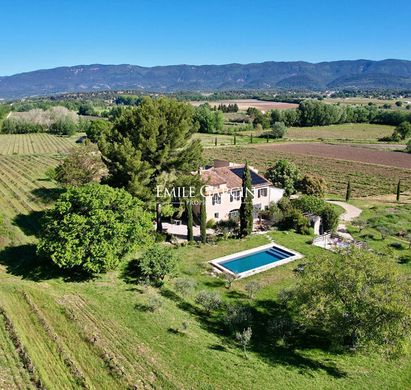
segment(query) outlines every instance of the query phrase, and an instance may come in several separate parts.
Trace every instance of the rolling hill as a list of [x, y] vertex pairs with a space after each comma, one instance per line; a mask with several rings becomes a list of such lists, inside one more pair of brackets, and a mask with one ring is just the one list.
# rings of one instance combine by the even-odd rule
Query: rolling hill
[[82, 92], [129, 89], [165, 92], [182, 91], [205, 91], [247, 89], [317, 90], [350, 88], [371, 89], [393, 88], [398, 89], [411, 89], [411, 61], [403, 60], [389, 59], [380, 61], [361, 60], [324, 62], [320, 63], [296, 62], [268, 62], [247, 64], [205, 65], [178, 65], [147, 67], [132, 65], [82, 65], [35, 71], [0, 77], [0, 98], [13, 98], [71, 92]]

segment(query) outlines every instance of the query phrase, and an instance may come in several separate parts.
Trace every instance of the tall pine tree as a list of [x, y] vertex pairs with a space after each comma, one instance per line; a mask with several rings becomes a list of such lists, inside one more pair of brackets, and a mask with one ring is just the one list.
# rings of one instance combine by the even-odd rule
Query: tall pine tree
[[253, 225], [253, 196], [252, 189], [251, 176], [250, 171], [248, 166], [248, 162], [246, 162], [242, 179], [242, 194], [240, 210], [240, 235], [243, 237], [250, 235], [252, 233]]
[[105, 131], [99, 141], [99, 147], [110, 172], [107, 181], [112, 186], [125, 188], [131, 193], [156, 208], [157, 218], [157, 231], [162, 232], [161, 215], [162, 198], [157, 198], [157, 192], [158, 178], [167, 176], [171, 178], [166, 186], [173, 186], [172, 177], [186, 175], [197, 169], [201, 162], [202, 146], [198, 140], [192, 141], [192, 136], [196, 129], [193, 119], [193, 107], [188, 104], [165, 98], [153, 99], [145, 96], [139, 106], [125, 110], [114, 124], [113, 128]]

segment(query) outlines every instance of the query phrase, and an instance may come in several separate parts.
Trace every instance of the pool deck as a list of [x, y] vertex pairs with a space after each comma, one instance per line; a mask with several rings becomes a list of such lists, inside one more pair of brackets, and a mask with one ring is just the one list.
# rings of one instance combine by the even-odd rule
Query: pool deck
[[[218, 270], [225, 273], [230, 274], [234, 276], [239, 279], [253, 275], [267, 270], [276, 267], [293, 261], [304, 257], [303, 255], [295, 251], [274, 242], [268, 244], [257, 247], [247, 250], [228, 255], [218, 258], [214, 259], [208, 262], [212, 265]], [[293, 256], [264, 265], [247, 271], [243, 272], [237, 274], [231, 271], [224, 267], [222, 263], [227, 261], [236, 259], [240, 257], [246, 256], [263, 251], [264, 251], [269, 249], [273, 247], [277, 247], [283, 250], [292, 254]]]

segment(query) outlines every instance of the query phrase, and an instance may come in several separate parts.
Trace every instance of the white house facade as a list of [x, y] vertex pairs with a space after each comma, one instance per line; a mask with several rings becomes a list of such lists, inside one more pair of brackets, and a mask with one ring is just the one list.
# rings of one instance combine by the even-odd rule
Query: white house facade
[[[205, 195], [207, 220], [212, 220], [218, 221], [238, 217], [241, 204], [242, 190], [242, 179], [244, 171], [244, 165], [231, 163], [223, 160], [215, 160], [213, 167], [208, 167], [200, 171], [206, 186], [204, 193]], [[271, 203], [279, 201], [283, 196], [284, 190], [273, 186], [269, 181], [259, 174], [257, 170], [250, 166], [250, 170], [253, 196], [254, 218], [258, 218], [258, 211], [268, 208]], [[198, 212], [198, 207], [193, 211]]]

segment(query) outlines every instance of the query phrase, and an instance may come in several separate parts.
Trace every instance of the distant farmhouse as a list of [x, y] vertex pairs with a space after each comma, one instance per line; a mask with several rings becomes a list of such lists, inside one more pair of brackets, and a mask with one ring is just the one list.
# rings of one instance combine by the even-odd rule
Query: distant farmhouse
[[[206, 184], [205, 193], [207, 220], [221, 221], [239, 217], [239, 210], [241, 205], [242, 185], [242, 179], [244, 172], [244, 165], [231, 163], [224, 160], [215, 160], [213, 167], [206, 167], [200, 171], [203, 180]], [[257, 218], [259, 211], [267, 208], [273, 202], [278, 202], [283, 196], [284, 190], [273, 186], [269, 181], [259, 174], [255, 168], [249, 166], [251, 175], [254, 208], [253, 212], [254, 218]], [[194, 211], [199, 214], [199, 208], [195, 207]]]

